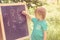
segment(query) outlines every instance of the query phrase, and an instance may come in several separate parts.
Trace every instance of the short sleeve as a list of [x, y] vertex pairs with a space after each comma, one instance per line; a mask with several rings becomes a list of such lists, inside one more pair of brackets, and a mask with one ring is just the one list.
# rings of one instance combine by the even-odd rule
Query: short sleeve
[[32, 18], [32, 22], [35, 23], [36, 22], [36, 18]]
[[44, 31], [48, 30], [47, 29], [47, 23], [45, 21], [42, 26]]

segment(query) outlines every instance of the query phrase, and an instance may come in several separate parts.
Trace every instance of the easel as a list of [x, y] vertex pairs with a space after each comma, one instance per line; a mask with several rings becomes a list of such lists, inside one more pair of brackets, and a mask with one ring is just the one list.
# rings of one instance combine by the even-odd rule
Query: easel
[[[1, 34], [2, 36], [1, 40], [6, 40], [6, 37], [4, 27], [3, 18], [2, 13], [1, 6], [8, 6], [19, 5], [25, 5], [25, 8], [27, 9], [26, 3], [25, 2], [23, 3], [18, 3], [6, 4], [0, 4], [0, 15], [1, 19], [0, 17], [1, 23], [0, 21], [1, 25], [1, 28], [0, 26], [1, 30]], [[29, 34], [28, 36], [16, 39], [17, 40], [23, 40], [27, 38], [29, 38]], [[26, 10], [26, 11], [27, 11], [28, 10]], [[28, 22], [27, 21], [27, 23], [28, 23]], [[29, 28], [28, 27], [28, 29], [29, 29]]]

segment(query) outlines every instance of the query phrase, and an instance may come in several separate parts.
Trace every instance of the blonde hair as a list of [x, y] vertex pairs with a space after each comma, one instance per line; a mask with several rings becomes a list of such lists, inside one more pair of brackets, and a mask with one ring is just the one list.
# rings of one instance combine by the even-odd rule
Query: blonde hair
[[42, 5], [41, 7], [37, 7], [35, 11], [35, 13], [37, 13], [41, 15], [42, 15], [43, 19], [45, 19], [46, 14], [46, 10]]

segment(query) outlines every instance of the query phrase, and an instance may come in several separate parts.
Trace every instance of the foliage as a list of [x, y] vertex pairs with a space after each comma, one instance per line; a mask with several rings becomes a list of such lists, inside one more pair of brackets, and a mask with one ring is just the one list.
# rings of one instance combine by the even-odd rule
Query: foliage
[[32, 3], [33, 4], [36, 6], [42, 6], [43, 4], [43, 2], [38, 0], [0, 0], [0, 3], [16, 3], [25, 1], [27, 4], [28, 8], [31, 7], [33, 7]]
[[[46, 7], [47, 14], [46, 15], [46, 19], [48, 27], [47, 34], [47, 40], [60, 40], [60, 17], [59, 19], [60, 15], [60, 5], [50, 4], [45, 3], [38, 0], [21, 0], [22, 3], [24, 1], [26, 1], [29, 9], [29, 13], [32, 15], [35, 15], [33, 14], [34, 12], [35, 7], [38, 6], [42, 6], [42, 5]], [[20, 0], [16, 0], [17, 1], [13, 0], [10, 0], [12, 4], [14, 1], [15, 3], [20, 2], [20, 1]], [[8, 0], [3, 0], [4, 2], [2, 3], [8, 3]], [[35, 4], [36, 6], [32, 6], [31, 4]], [[26, 39], [24, 40], [28, 40], [30, 39]], [[0, 2], [1, 2], [1, 1], [0, 0]]]
[[[47, 13], [46, 18], [47, 23], [48, 27], [47, 32], [47, 40], [60, 40], [60, 17], [59, 19], [60, 15], [60, 6], [59, 5], [51, 4], [47, 4], [49, 5], [44, 5], [46, 8]], [[31, 7], [30, 10], [31, 10], [30, 13], [32, 13], [33, 16], [33, 12]]]

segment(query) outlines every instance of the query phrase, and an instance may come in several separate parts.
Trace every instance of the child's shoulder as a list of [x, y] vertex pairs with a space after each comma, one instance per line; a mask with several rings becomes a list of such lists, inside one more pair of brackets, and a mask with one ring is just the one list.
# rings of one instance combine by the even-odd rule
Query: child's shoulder
[[32, 22], [36, 22], [37, 21], [36, 17], [33, 17], [32, 20]]
[[34, 16], [33, 15], [32, 19], [36, 20], [38, 19]]

